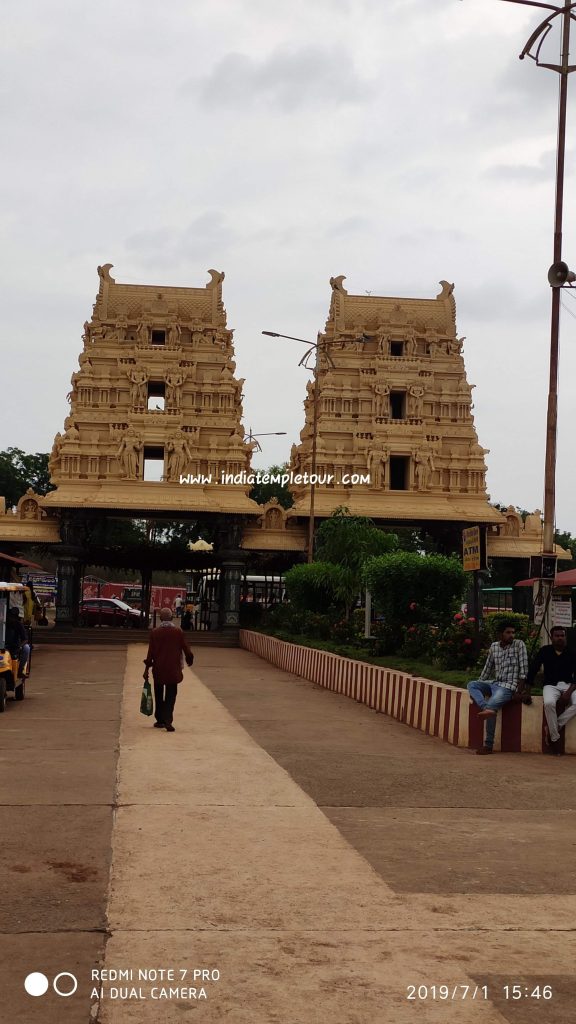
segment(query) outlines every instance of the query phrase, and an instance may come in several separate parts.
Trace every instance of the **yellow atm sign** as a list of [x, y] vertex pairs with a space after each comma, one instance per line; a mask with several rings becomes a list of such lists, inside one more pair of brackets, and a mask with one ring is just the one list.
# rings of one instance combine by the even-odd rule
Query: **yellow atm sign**
[[465, 571], [472, 571], [482, 569], [481, 532], [479, 526], [467, 528], [462, 531], [463, 547], [463, 567]]

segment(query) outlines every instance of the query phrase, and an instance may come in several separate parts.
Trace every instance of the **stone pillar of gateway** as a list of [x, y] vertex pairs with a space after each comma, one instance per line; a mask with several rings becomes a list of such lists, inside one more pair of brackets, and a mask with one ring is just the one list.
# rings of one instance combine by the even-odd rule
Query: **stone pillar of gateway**
[[[464, 338], [457, 337], [454, 286], [443, 280], [436, 298], [401, 298], [347, 293], [343, 275], [330, 279], [332, 294], [325, 330], [319, 336], [317, 383], [309, 384], [300, 443], [292, 447], [290, 468], [294, 475], [310, 473], [312, 466], [315, 385], [319, 389], [316, 440], [316, 473], [327, 481], [315, 487], [315, 515], [321, 520], [343, 505], [353, 514], [370, 516], [384, 524], [422, 524], [431, 529], [449, 524], [502, 524], [502, 514], [490, 505], [486, 489], [486, 450], [480, 446], [474, 423], [472, 387], [467, 380], [463, 356]], [[303, 521], [310, 509], [310, 488], [305, 483], [293, 485], [295, 504], [289, 514]]]
[[[118, 515], [138, 519], [222, 519], [248, 522], [263, 512], [249, 497], [250, 486], [231, 482], [250, 468], [253, 445], [246, 443], [241, 421], [243, 379], [237, 379], [232, 330], [228, 328], [222, 297], [223, 273], [210, 269], [208, 283], [202, 287], [120, 284], [111, 276], [111, 263], [98, 268], [99, 289], [90, 319], [84, 323], [81, 349], [68, 396], [70, 408], [61, 432], [56, 435], [49, 462], [53, 490], [41, 501], [44, 511], [71, 517]], [[60, 554], [58, 622], [74, 620], [78, 597], [73, 556], [64, 547]]]

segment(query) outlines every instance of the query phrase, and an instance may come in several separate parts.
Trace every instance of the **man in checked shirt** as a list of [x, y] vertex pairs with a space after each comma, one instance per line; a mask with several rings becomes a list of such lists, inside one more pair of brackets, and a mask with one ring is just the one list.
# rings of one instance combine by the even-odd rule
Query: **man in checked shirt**
[[480, 755], [491, 754], [493, 750], [497, 712], [514, 697], [515, 693], [523, 691], [528, 671], [528, 659], [526, 647], [523, 641], [515, 639], [515, 627], [512, 621], [503, 621], [499, 630], [499, 640], [491, 645], [480, 679], [468, 682], [468, 690], [472, 699], [480, 708], [479, 717], [486, 719], [486, 724], [484, 745], [475, 752]]

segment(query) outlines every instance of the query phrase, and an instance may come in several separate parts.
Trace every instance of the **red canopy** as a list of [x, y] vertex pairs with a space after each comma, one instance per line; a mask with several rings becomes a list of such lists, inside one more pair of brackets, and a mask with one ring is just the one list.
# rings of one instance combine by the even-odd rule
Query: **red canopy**
[[[564, 571], [556, 574], [554, 582], [556, 586], [572, 586], [576, 587], [576, 569]], [[538, 581], [536, 578], [519, 581], [515, 586], [531, 586]]]
[[42, 571], [44, 571], [42, 566], [39, 565], [30, 561], [10, 556], [4, 553], [0, 552], [0, 561], [5, 561], [9, 562], [25, 567], [32, 569], [36, 569]]

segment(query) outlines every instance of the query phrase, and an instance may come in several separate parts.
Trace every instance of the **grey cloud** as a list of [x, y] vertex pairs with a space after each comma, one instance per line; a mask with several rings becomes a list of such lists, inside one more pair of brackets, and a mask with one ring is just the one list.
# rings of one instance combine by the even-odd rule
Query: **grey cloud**
[[461, 317], [465, 316], [466, 320], [487, 323], [501, 321], [504, 310], [507, 319], [515, 324], [534, 325], [536, 321], [547, 314], [547, 306], [543, 304], [541, 292], [531, 294], [510, 286], [504, 285], [498, 281], [489, 281], [485, 280], [477, 285], [464, 284], [457, 294], [457, 302]]
[[177, 265], [185, 261], [194, 261], [218, 256], [228, 250], [234, 242], [236, 235], [220, 211], [206, 211], [195, 218], [185, 227], [164, 227], [147, 229], [134, 233], [126, 239], [125, 246], [128, 252], [137, 254], [138, 261], [143, 266], [148, 267]]
[[406, 245], [421, 245], [425, 241], [436, 243], [446, 243], [459, 245], [470, 242], [470, 235], [457, 229], [449, 228], [443, 229], [430, 226], [419, 226], [417, 231], [407, 232], [396, 235], [392, 240], [393, 244]]
[[372, 93], [372, 85], [359, 77], [349, 54], [344, 48], [336, 46], [330, 49], [310, 46], [291, 51], [277, 50], [261, 61], [240, 53], [230, 53], [223, 57], [204, 78], [189, 81], [184, 87], [185, 92], [199, 92], [202, 99], [210, 106], [243, 109], [252, 104], [264, 104], [288, 113], [303, 107], [340, 105], [360, 102]]
[[324, 231], [324, 238], [344, 238], [355, 235], [359, 232], [370, 230], [371, 222], [368, 218], [360, 216], [350, 216], [337, 221]]
[[[496, 164], [488, 168], [484, 173], [484, 177], [494, 180], [507, 181], [530, 184], [537, 184], [543, 182], [553, 182], [554, 178], [556, 159], [556, 154], [553, 149], [543, 154], [537, 164]], [[566, 169], [567, 176], [574, 174], [575, 152], [571, 151], [567, 154]]]

